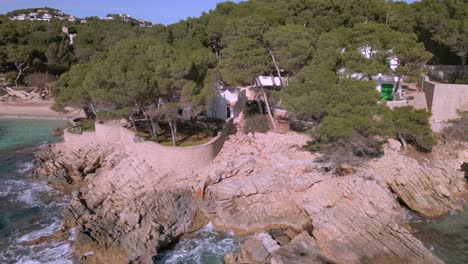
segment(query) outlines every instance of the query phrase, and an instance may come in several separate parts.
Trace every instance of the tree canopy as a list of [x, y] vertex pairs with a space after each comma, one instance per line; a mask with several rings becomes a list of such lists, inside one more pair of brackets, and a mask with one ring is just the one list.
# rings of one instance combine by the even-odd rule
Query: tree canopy
[[[218, 4], [216, 8], [195, 18], [190, 18], [171, 25], [157, 25], [142, 27], [124, 20], [106, 21], [91, 17], [86, 24], [55, 21], [48, 23], [33, 21], [11, 21], [2, 17], [0, 25], [0, 64], [2, 72], [18, 71], [20, 76], [36, 72], [49, 72], [60, 77], [53, 87], [58, 109], [67, 105], [89, 107], [91, 112], [100, 110], [130, 117], [136, 112], [141, 111], [149, 121], [165, 119], [177, 122], [177, 110], [186, 109], [194, 115], [204, 110], [206, 102], [213, 94], [215, 80], [230, 86], [253, 86], [258, 75], [288, 75], [289, 85], [279, 93], [278, 100], [294, 117], [320, 124], [312, 133], [318, 144], [325, 146], [337, 141], [352, 140], [361, 142], [363, 138], [379, 143], [392, 136], [402, 138], [427, 150], [433, 143], [427, 129], [427, 114], [410, 109], [392, 111], [379, 103], [374, 83], [367, 81], [377, 73], [389, 74], [412, 81], [419, 76], [425, 63], [452, 56], [459, 58], [459, 62], [464, 65], [468, 50], [466, 42], [468, 3], [461, 0], [425, 0], [411, 4], [397, 1], [373, 0], [251, 0], [238, 3], [226, 2]], [[26, 70], [18, 70], [13, 59], [15, 52], [9, 52], [12, 46], [30, 51]], [[390, 58], [397, 60], [400, 67], [392, 69], [383, 63]], [[346, 78], [356, 74], [362, 77], [360, 82]], [[73, 45], [69, 41], [69, 34], [76, 34]], [[63, 26], [67, 27], [68, 34], [61, 31]]]

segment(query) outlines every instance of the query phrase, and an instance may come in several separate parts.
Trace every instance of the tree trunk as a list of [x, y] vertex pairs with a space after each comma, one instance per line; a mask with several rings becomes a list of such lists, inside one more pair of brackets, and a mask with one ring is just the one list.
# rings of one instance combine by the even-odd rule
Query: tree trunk
[[270, 108], [268, 99], [266, 93], [263, 88], [262, 86], [261, 90], [263, 94], [266, 105], [267, 111], [272, 123], [274, 129], [278, 128], [277, 127], [276, 123], [273, 116]]
[[220, 54], [218, 49], [216, 48], [218, 47], [214, 47], [216, 57], [219, 62], [220, 58]]
[[23, 68], [24, 64], [25, 63], [22, 63], [19, 65], [15, 63], [15, 67], [17, 68], [18, 72], [18, 74], [15, 80], [15, 87], [17, 90], [18, 86], [18, 82], [22, 74], [25, 70], [29, 68], [29, 66], [27, 66]]
[[[276, 59], [273, 53], [274, 52], [270, 52], [271, 57], [276, 70], [279, 78], [280, 80], [280, 86], [283, 87], [284, 87], [284, 85], [282, 81], [281, 72], [279, 66], [277, 64]], [[273, 79], [273, 84], [275, 84], [274, 81]]]
[[175, 144], [177, 144], [178, 140], [178, 134], [177, 123], [177, 119], [175, 119], [173, 120], [174, 124], [173, 123], [174, 132]]
[[22, 74], [22, 70], [20, 69], [18, 69], [18, 74], [15, 80], [15, 86], [16, 90], [18, 87], [18, 81], [20, 78]]
[[213, 42], [212, 40], [212, 48], [216, 56], [218, 61], [221, 59], [220, 52], [220, 45], [218, 40], [214, 40]]
[[[273, 74], [270, 74], [270, 77], [272, 81], [273, 87], [275, 90], [277, 86], [276, 84], [275, 81]], [[280, 85], [281, 87], [281, 83], [280, 81]]]
[[90, 108], [88, 107], [90, 106], [86, 106], [82, 108], [84, 109], [83, 110], [87, 119], [93, 119], [93, 114]]
[[96, 111], [93, 103], [89, 103], [88, 106], [94, 117], [94, 120], [97, 116], [97, 111]]
[[406, 155], [408, 152], [408, 146], [406, 141], [400, 132], [399, 134], [398, 132], [398, 137], [401, 143], [402, 143], [403, 149], [402, 154]]
[[259, 109], [260, 114], [263, 115], [264, 115], [264, 113], [263, 109], [262, 104], [261, 104], [259, 99], [258, 96], [255, 98], [255, 100]]
[[150, 121], [151, 127], [152, 136], [157, 142], [158, 138], [157, 133], [157, 128], [155, 123], [152, 117], [150, 117]]
[[218, 98], [220, 95], [220, 76], [219, 72], [217, 72], [213, 86], [214, 97], [213, 101], [214, 103], [213, 112], [213, 116], [210, 118], [216, 119], [218, 118], [217, 113], [218, 102]]
[[133, 116], [133, 114], [131, 114], [130, 116], [129, 114], [129, 119], [131, 123], [131, 124], [134, 128], [136, 133], [137, 131], [138, 133], [138, 129], [136, 125], [135, 120]]
[[[397, 80], [395, 92], [397, 92], [399, 96], [398, 100], [399, 99], [402, 99], [403, 95], [401, 90], [400, 92], [400, 86], [402, 81], [402, 77], [401, 76], [397, 76], [398, 82]], [[395, 99], [395, 93], [394, 95], [394, 101]], [[400, 93], [401, 91], [401, 95]]]
[[459, 75], [461, 79], [465, 79], [466, 73], [465, 75], [466, 59], [466, 55], [468, 54], [464, 53], [461, 57], [460, 55], [461, 61], [461, 73]]
[[172, 139], [173, 143], [173, 146], [176, 147], [177, 145], [177, 126], [176, 122], [174, 123], [172, 123], [176, 120], [173, 120], [167, 116], [166, 115], [166, 119], [169, 125], [171, 132]]
[[145, 117], [145, 119], [150, 127], [150, 133], [151, 137], [157, 141], [157, 135], [156, 130], [154, 125], [154, 121], [152, 119], [146, 112], [141, 109], [142, 112]]

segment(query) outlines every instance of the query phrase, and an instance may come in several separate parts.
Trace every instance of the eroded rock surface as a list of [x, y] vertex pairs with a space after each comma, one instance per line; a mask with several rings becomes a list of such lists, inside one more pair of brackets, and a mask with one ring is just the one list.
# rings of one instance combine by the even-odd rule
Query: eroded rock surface
[[315, 156], [301, 148], [309, 138], [298, 134], [260, 134], [246, 136], [240, 133], [230, 136], [223, 149], [210, 166], [200, 170], [187, 172], [175, 167], [173, 172], [163, 173], [149, 164], [130, 155], [120, 146], [89, 146], [77, 151], [68, 150], [60, 144], [42, 151], [36, 159], [33, 176], [57, 186], [82, 183], [64, 213], [65, 228], [76, 227], [78, 235], [74, 247], [83, 263], [149, 263], [159, 249], [176, 241], [179, 236], [197, 229], [210, 220], [215, 226], [245, 234], [256, 234], [246, 240], [242, 251], [225, 256], [227, 263], [442, 263], [402, 225], [404, 211], [398, 199], [410, 208], [424, 216], [437, 216], [458, 208], [456, 194], [466, 189], [463, 173], [458, 169], [468, 155], [465, 147], [451, 154], [439, 148], [425, 160], [401, 155], [397, 149], [388, 147], [383, 158], [370, 162], [361, 168], [353, 168], [344, 176], [337, 176], [330, 172], [324, 172], [321, 164], [314, 162]]
[[127, 155], [126, 151], [116, 146], [87, 146], [81, 149], [71, 151], [59, 146], [45, 148], [36, 158], [33, 177], [46, 181], [59, 188], [70, 187], [79, 182], [80, 188], [74, 191], [69, 205], [64, 211], [64, 229], [75, 227], [77, 236], [74, 246], [81, 262], [88, 263], [151, 263], [158, 249], [174, 242], [183, 234], [194, 231], [206, 223], [204, 216], [198, 209], [198, 202], [192, 194], [190, 186], [186, 184], [177, 185], [177, 177], [158, 173], [157, 169], [144, 162]]
[[461, 192], [466, 189], [466, 181], [462, 176], [460, 166], [465, 159], [466, 151], [461, 149], [457, 151], [448, 152], [446, 148], [436, 147], [432, 153], [417, 159], [402, 155], [395, 151], [387, 149], [386, 154], [380, 159], [369, 164], [371, 173], [382, 183], [390, 188], [407, 206], [421, 215], [427, 217], [438, 217], [446, 214], [452, 210], [462, 210], [462, 208], [456, 201], [456, 194]]
[[[300, 146], [308, 139], [296, 134], [257, 134], [255, 138], [239, 136], [232, 138], [228, 147], [216, 158], [214, 174], [209, 172], [205, 173], [204, 185], [207, 214], [212, 214], [216, 225], [244, 233], [248, 233], [275, 228], [291, 228], [299, 230], [313, 226], [312, 234], [321, 253], [329, 261], [336, 263], [442, 263], [424, 245], [402, 226], [404, 211], [396, 199], [400, 199], [412, 209], [424, 216], [434, 217], [459, 208], [455, 201], [455, 195], [466, 188], [462, 173], [458, 170], [460, 159], [448, 159], [438, 150], [428, 157], [437, 157], [438, 163], [426, 163], [400, 154], [398, 150], [387, 148], [385, 157], [370, 163], [363, 168], [358, 168], [354, 174], [338, 177], [320, 170], [320, 165], [313, 162], [314, 158], [310, 153], [300, 150]], [[240, 252], [240, 260], [247, 254]]]
[[318, 247], [314, 238], [306, 232], [302, 232], [301, 234], [297, 235], [286, 245], [280, 247], [272, 237], [265, 233], [260, 233], [248, 238], [242, 247], [239, 253], [227, 254], [225, 257], [225, 263], [228, 264], [254, 263], [289, 264], [302, 264], [306, 263], [311, 264], [324, 264], [333, 263], [333, 261], [324, 256]]
[[87, 175], [95, 173], [103, 164], [106, 156], [110, 155], [114, 152], [114, 148], [111, 146], [96, 146], [90, 145], [85, 148], [78, 150], [69, 150], [62, 142], [53, 146], [49, 145], [40, 150], [35, 156], [33, 169], [31, 175], [32, 178], [46, 182], [52, 186], [59, 189], [66, 189], [71, 187], [75, 184], [80, 183]]

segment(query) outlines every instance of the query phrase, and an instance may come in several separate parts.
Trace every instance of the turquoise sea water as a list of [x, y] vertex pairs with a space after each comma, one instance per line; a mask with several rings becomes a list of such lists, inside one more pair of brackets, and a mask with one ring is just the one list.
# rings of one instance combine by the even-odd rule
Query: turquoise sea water
[[25, 176], [31, 171], [34, 154], [40, 146], [57, 139], [50, 134], [52, 129], [65, 124], [64, 120], [13, 119], [5, 120], [0, 119], [0, 263], [4, 264], [15, 263], [35, 264], [40, 263], [60, 264], [73, 263], [69, 241], [48, 241], [34, 245], [24, 244], [38, 238], [50, 235], [59, 229], [61, 224], [60, 214], [63, 207], [68, 200], [68, 197], [44, 184], [32, 181]]
[[463, 212], [453, 213], [440, 219], [431, 221], [417, 218], [412, 222], [413, 232], [414, 235], [425, 243], [426, 247], [430, 248], [434, 253], [436, 255], [448, 264], [464, 264], [468, 263], [468, 208]]

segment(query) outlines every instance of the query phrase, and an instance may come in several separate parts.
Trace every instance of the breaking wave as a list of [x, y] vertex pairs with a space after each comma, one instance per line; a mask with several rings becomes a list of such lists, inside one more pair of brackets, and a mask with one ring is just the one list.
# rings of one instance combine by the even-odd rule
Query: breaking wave
[[31, 162], [22, 162], [24, 163], [19, 163], [18, 166], [18, 172], [22, 174], [29, 172], [33, 167], [33, 163]]
[[230, 233], [219, 232], [214, 229], [210, 222], [208, 225], [178, 242], [173, 249], [162, 251], [158, 256], [155, 263], [172, 264], [177, 264], [181, 263], [192, 264], [219, 263], [223, 263], [224, 255], [230, 252], [233, 252], [240, 248], [241, 245], [239, 239], [234, 236]]

